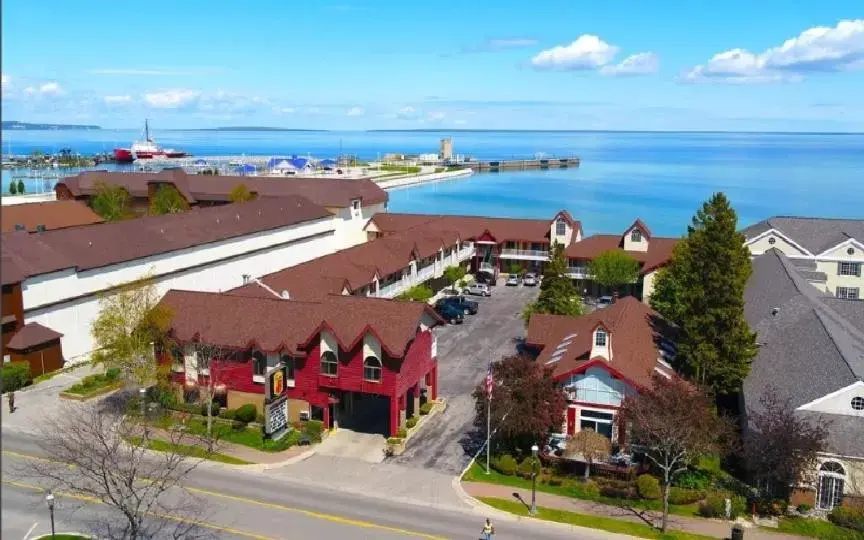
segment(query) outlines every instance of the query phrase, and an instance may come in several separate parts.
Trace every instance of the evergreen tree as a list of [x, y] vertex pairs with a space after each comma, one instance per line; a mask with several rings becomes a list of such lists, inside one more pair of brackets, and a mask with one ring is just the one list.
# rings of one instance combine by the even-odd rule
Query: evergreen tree
[[25, 194], [25, 185], [23, 181], [24, 180], [19, 179], [17, 183], [17, 193], [22, 195]]
[[680, 369], [700, 384], [707, 385], [718, 395], [730, 395], [738, 391], [750, 368], [750, 363], [756, 352], [756, 336], [749, 328], [744, 316], [744, 291], [752, 270], [749, 250], [744, 245], [744, 236], [737, 231], [737, 216], [724, 194], [718, 193], [712, 196], [695, 215], [685, 238], [664, 275], [659, 302], [670, 297], [678, 297], [668, 309], [680, 325], [681, 333], [677, 349], [677, 359]]
[[12, 180], [9, 185], [9, 194], [11, 195], [15, 195], [18, 193], [17, 190], [17, 183], [13, 180]]
[[157, 189], [153, 196], [150, 206], [150, 215], [160, 215], [177, 213], [185, 211], [189, 209], [189, 204], [173, 185], [160, 185]]
[[680, 325], [682, 320], [681, 315], [680, 285], [677, 279], [678, 271], [675, 267], [675, 260], [679, 257], [678, 253], [687, 246], [684, 242], [679, 242], [674, 249], [670, 262], [665, 266], [657, 270], [653, 289], [649, 301], [651, 307], [666, 319]]
[[583, 315], [583, 308], [582, 301], [570, 277], [566, 275], [567, 271], [567, 261], [562, 244], [556, 242], [551, 246], [550, 259], [543, 273], [543, 279], [541, 283], [539, 296], [537, 301], [526, 306], [522, 313], [523, 318], [527, 324], [532, 314], [537, 313], [576, 316]]

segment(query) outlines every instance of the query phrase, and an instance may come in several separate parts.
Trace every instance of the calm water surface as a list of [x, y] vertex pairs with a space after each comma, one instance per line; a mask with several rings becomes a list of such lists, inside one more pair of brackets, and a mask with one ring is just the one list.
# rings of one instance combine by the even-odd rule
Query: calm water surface
[[[553, 155], [579, 155], [582, 159], [581, 168], [480, 174], [469, 178], [391, 191], [390, 211], [550, 218], [559, 209], [565, 208], [582, 221], [586, 233], [621, 231], [638, 216], [658, 235], [680, 235], [700, 203], [715, 191], [723, 191], [732, 199], [742, 226], [777, 214], [864, 218], [864, 134], [647, 133], [618, 132], [469, 132], [453, 134], [455, 152], [480, 158], [530, 157], [538, 151]], [[448, 133], [422, 132], [217, 132], [166, 131], [155, 134], [162, 145], [182, 148], [196, 155], [254, 154], [259, 155], [311, 154], [316, 157], [335, 156], [341, 151], [370, 159], [387, 152], [417, 153], [436, 152], [439, 139]], [[36, 148], [52, 153], [66, 146], [83, 153], [107, 152], [140, 136], [133, 130], [105, 130], [97, 131], [3, 131], [2, 151], [25, 154]], [[8, 174], [3, 174], [4, 191], [8, 183]]]

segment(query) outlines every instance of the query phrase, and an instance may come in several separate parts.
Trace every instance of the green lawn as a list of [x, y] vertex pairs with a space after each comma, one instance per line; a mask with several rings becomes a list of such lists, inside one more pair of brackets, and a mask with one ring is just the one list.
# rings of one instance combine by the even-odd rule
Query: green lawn
[[[644, 538], [678, 540], [691, 540], [704, 539], [713, 537], [673, 531], [664, 534], [648, 525], [606, 517], [587, 515], [542, 507], [538, 507], [536, 518], [551, 521], [577, 526], [603, 530], [609, 532], [629, 535]], [[505, 511], [522, 516], [529, 516], [528, 509], [520, 502], [494, 498], [479, 498], [482, 502], [497, 509]]]
[[92, 397], [121, 386], [123, 382], [119, 377], [119, 371], [115, 370], [109, 370], [105, 373], [95, 374], [86, 376], [79, 382], [65, 390], [64, 393], [70, 394], [84, 398]]
[[781, 518], [778, 531], [786, 533], [794, 534], [828, 540], [859, 540], [864, 538], [864, 534], [853, 530], [840, 527], [828, 521], [817, 519], [793, 518]]
[[[261, 429], [236, 425], [230, 425], [225, 422], [214, 421], [212, 428], [213, 434], [218, 440], [242, 445], [266, 452], [278, 452], [283, 451], [297, 444], [302, 437], [302, 433], [297, 430], [292, 431], [277, 441], [270, 439], [265, 439]], [[206, 435], [206, 417], [194, 416], [186, 422], [186, 432], [195, 435]], [[169, 428], [179, 422], [176, 418], [166, 417], [162, 422], [162, 427]]]
[[58, 533], [52, 536], [51, 534], [34, 537], [33, 540], [47, 539], [60, 540], [89, 540], [93, 537], [72, 533]]
[[[601, 496], [590, 496], [584, 492], [578, 482], [570, 482], [570, 485], [554, 486], [538, 482], [536, 490], [548, 493], [568, 497], [594, 501], [611, 505], [618, 506], [624, 503], [631, 507], [641, 509], [662, 510], [662, 502], [658, 500], [623, 500]], [[475, 461], [462, 478], [463, 481], [481, 482], [496, 484], [519, 488], [531, 489], [532, 481], [516, 476], [508, 476], [491, 469], [488, 476], [485, 471], [485, 462], [482, 466]], [[670, 505], [670, 514], [685, 516], [698, 516], [698, 504], [694, 503], [687, 505]]]
[[411, 173], [415, 174], [421, 172], [421, 167], [417, 166], [409, 166], [393, 165], [383, 164], [378, 168], [382, 171], [388, 171], [406, 173]]
[[[188, 445], [176, 444], [166, 441], [155, 439], [147, 443], [147, 448], [154, 451], [175, 452], [191, 457], [204, 459], [229, 464], [243, 465], [250, 464], [250, 462], [227, 455], [215, 452], [208, 452], [204, 449], [196, 446]], [[135, 437], [130, 439], [133, 444], [140, 444], [141, 438]]]

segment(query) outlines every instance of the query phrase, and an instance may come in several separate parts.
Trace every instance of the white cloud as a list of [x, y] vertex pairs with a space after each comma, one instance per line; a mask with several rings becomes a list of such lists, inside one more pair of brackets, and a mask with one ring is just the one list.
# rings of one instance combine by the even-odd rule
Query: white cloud
[[584, 34], [567, 46], [557, 46], [543, 51], [534, 56], [531, 61], [532, 65], [538, 69], [561, 70], [591, 70], [600, 68], [610, 63], [618, 52], [619, 48], [605, 42], [596, 35]]
[[365, 109], [361, 107], [351, 107], [346, 113], [347, 116], [361, 116], [365, 114]]
[[446, 117], [446, 113], [441, 111], [435, 111], [427, 113], [427, 118], [431, 121], [438, 121], [442, 120]]
[[796, 37], [785, 41], [782, 45], [768, 49], [758, 54], [739, 48], [733, 49], [716, 54], [706, 63], [695, 67], [683, 75], [682, 80], [691, 82], [756, 83], [781, 82], [796, 82], [802, 80], [805, 75], [814, 72], [834, 72], [864, 69], [864, 19], [840, 21], [835, 27], [814, 27], [806, 30]]
[[656, 73], [659, 68], [659, 59], [658, 55], [652, 52], [644, 52], [631, 55], [626, 58], [616, 65], [609, 65], [601, 67], [601, 73], [614, 76], [621, 75], [643, 75]]
[[162, 109], [179, 109], [188, 107], [196, 103], [201, 98], [201, 92], [187, 89], [176, 89], [161, 92], [149, 93], [144, 95], [144, 100], [147, 105], [153, 108]]
[[65, 92], [58, 82], [48, 82], [37, 85], [28, 85], [23, 91], [26, 95], [37, 98], [42, 97], [56, 97], [65, 94]]
[[133, 100], [132, 96], [128, 95], [107, 95], [103, 97], [103, 100], [106, 105], [115, 106], [130, 104]]

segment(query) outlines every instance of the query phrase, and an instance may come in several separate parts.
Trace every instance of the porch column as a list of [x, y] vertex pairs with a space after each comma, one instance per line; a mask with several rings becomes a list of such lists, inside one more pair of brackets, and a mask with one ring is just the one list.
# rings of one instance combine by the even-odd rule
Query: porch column
[[395, 437], [397, 434], [397, 430], [399, 427], [399, 409], [398, 398], [392, 395], [389, 399], [389, 429], [390, 437]]
[[438, 387], [437, 372], [437, 362], [430, 372], [430, 400], [437, 400]]
[[323, 420], [324, 428], [325, 430], [329, 430], [331, 426], [330, 425], [330, 409], [329, 404], [323, 407]]
[[398, 425], [403, 426], [405, 422], [406, 418], [406, 412], [407, 392], [402, 394], [399, 399], [399, 421]]
[[415, 385], [413, 391], [413, 416], [419, 418], [420, 414], [420, 385], [419, 380]]

